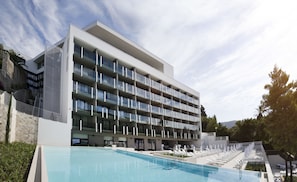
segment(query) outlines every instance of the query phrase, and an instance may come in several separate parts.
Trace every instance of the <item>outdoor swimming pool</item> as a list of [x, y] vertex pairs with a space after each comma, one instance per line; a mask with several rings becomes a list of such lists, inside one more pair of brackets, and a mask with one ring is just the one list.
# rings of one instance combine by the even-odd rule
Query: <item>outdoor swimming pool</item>
[[44, 152], [49, 182], [54, 182], [67, 181], [72, 182], [85, 181], [89, 182], [93, 181], [114, 182], [192, 182], [217, 182], [221, 181], [236, 182], [253, 182], [260, 181], [259, 174], [258, 172], [227, 169], [200, 165], [190, 164], [172, 160], [163, 159], [131, 152], [101, 148], [89, 147], [54, 147], [44, 146]]

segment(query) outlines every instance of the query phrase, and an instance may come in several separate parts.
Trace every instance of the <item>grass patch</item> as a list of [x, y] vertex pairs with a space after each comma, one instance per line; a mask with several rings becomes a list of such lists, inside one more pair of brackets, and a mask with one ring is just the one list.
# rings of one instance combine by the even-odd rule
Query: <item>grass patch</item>
[[9, 181], [13, 182], [26, 181], [33, 156], [34, 152], [36, 146], [31, 144], [19, 143], [15, 142], [15, 143], [8, 144], [0, 143], [0, 181]]
[[248, 170], [257, 171], [263, 172], [266, 172], [266, 168], [264, 163], [254, 163], [248, 162], [246, 168], [244, 169]]

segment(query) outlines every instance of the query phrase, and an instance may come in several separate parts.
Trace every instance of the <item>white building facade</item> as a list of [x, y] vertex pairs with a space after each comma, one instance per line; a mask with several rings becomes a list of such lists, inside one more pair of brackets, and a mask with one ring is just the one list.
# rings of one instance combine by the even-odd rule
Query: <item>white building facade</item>
[[189, 145], [197, 145], [200, 137], [201, 120], [200, 115], [200, 96], [198, 92], [175, 80], [173, 76], [173, 67], [102, 24], [97, 22], [82, 30], [71, 25], [69, 31], [65, 39], [59, 42], [56, 47], [50, 48], [29, 63], [28, 71], [40, 76], [43, 80], [41, 88], [33, 88], [35, 94], [39, 92], [40, 102], [43, 108], [61, 116], [60, 122], [65, 123], [64, 136], [69, 136], [69, 140], [64, 145], [90, 145], [99, 146], [116, 145], [124, 147], [131, 147], [137, 150], [159, 150], [164, 146], [172, 147], [176, 144]]

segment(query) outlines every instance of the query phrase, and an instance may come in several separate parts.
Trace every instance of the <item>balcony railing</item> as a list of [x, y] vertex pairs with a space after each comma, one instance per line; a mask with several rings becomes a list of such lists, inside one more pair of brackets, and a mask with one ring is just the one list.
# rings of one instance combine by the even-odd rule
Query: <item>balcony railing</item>
[[83, 67], [83, 77], [89, 78], [90, 79], [94, 81], [96, 80], [96, 75], [95, 71], [89, 68], [85, 67]]
[[100, 57], [102, 57], [102, 61], [101, 66], [105, 68], [111, 70], [109, 71], [114, 71], [114, 65], [115, 65], [113, 61], [103, 56]]
[[83, 49], [83, 56], [86, 60], [90, 61], [90, 62], [95, 64], [96, 62], [96, 52], [93, 52], [86, 49]]

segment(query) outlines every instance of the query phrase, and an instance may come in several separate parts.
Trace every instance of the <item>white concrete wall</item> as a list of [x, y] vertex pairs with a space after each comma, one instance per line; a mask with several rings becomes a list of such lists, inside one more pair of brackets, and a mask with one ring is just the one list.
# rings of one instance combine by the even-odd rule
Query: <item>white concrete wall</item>
[[67, 125], [66, 123], [63, 123], [49, 120], [41, 118], [39, 118], [38, 133], [38, 137], [37, 144], [40, 145], [44, 145], [63, 146], [70, 146], [71, 142], [71, 130]]

